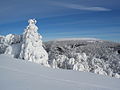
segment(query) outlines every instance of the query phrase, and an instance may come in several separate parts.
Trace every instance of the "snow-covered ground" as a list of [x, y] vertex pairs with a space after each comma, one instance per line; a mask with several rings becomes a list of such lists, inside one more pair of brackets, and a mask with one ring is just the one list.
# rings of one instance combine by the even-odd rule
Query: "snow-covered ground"
[[120, 79], [110, 77], [106, 76], [97, 75], [92, 73], [82, 72], [69, 70], [57, 69], [48, 68], [35, 63], [29, 62], [24, 60], [14, 59], [9, 56], [4, 55], [0, 55], [0, 90], [120, 90]]

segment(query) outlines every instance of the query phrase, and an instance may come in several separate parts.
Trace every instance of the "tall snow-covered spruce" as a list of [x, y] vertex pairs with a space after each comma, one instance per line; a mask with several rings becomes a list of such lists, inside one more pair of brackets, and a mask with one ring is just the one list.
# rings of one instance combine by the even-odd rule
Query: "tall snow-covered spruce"
[[26, 60], [28, 60], [32, 62], [38, 63], [46, 66], [49, 66], [48, 61], [48, 55], [44, 48], [43, 49], [42, 43], [42, 39], [41, 41], [42, 37], [38, 32], [38, 27], [34, 24], [36, 24], [36, 20], [35, 19], [32, 19], [28, 20], [28, 22], [29, 24], [25, 30], [24, 34], [23, 32], [23, 38], [22, 36], [23, 40], [22, 38], [23, 42], [22, 40], [21, 50], [19, 58]]

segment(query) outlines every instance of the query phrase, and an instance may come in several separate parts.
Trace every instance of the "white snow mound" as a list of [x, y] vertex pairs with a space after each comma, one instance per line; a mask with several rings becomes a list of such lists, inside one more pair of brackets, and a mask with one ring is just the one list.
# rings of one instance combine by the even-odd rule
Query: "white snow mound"
[[4, 55], [0, 55], [0, 90], [120, 90], [120, 84], [119, 86], [120, 80], [120, 79], [113, 78], [105, 76], [102, 76], [90, 73], [84, 72], [73, 71], [57, 69], [48, 68], [43, 66], [41, 66], [37, 64], [26, 61], [21, 60], [17, 59], [14, 59], [8, 56]]

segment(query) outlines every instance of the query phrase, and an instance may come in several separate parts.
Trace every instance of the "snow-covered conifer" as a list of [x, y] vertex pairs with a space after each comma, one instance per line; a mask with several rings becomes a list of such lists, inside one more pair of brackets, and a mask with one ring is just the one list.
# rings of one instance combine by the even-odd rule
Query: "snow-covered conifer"
[[30, 19], [28, 22], [29, 24], [25, 30], [24, 34], [23, 32], [23, 37], [22, 41], [23, 39], [21, 48], [20, 57], [21, 59], [28, 60], [32, 62], [38, 63], [46, 66], [50, 66], [48, 64], [48, 55], [44, 48], [43, 49], [42, 43], [42, 39], [41, 41], [42, 37], [38, 32], [38, 27], [34, 24], [36, 24], [36, 20], [34, 19]]

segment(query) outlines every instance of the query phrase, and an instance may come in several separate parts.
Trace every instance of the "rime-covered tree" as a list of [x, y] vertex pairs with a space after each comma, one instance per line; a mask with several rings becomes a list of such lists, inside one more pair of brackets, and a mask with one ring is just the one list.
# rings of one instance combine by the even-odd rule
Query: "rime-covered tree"
[[28, 22], [29, 24], [25, 30], [24, 34], [23, 32], [23, 37], [22, 41], [23, 39], [22, 43], [20, 55], [19, 57], [22, 59], [31, 61], [32, 62], [38, 63], [46, 66], [50, 66], [48, 64], [48, 55], [44, 48], [43, 49], [42, 43], [42, 39], [41, 41], [42, 37], [38, 32], [38, 27], [34, 24], [36, 24], [36, 20], [34, 19], [30, 19]]

